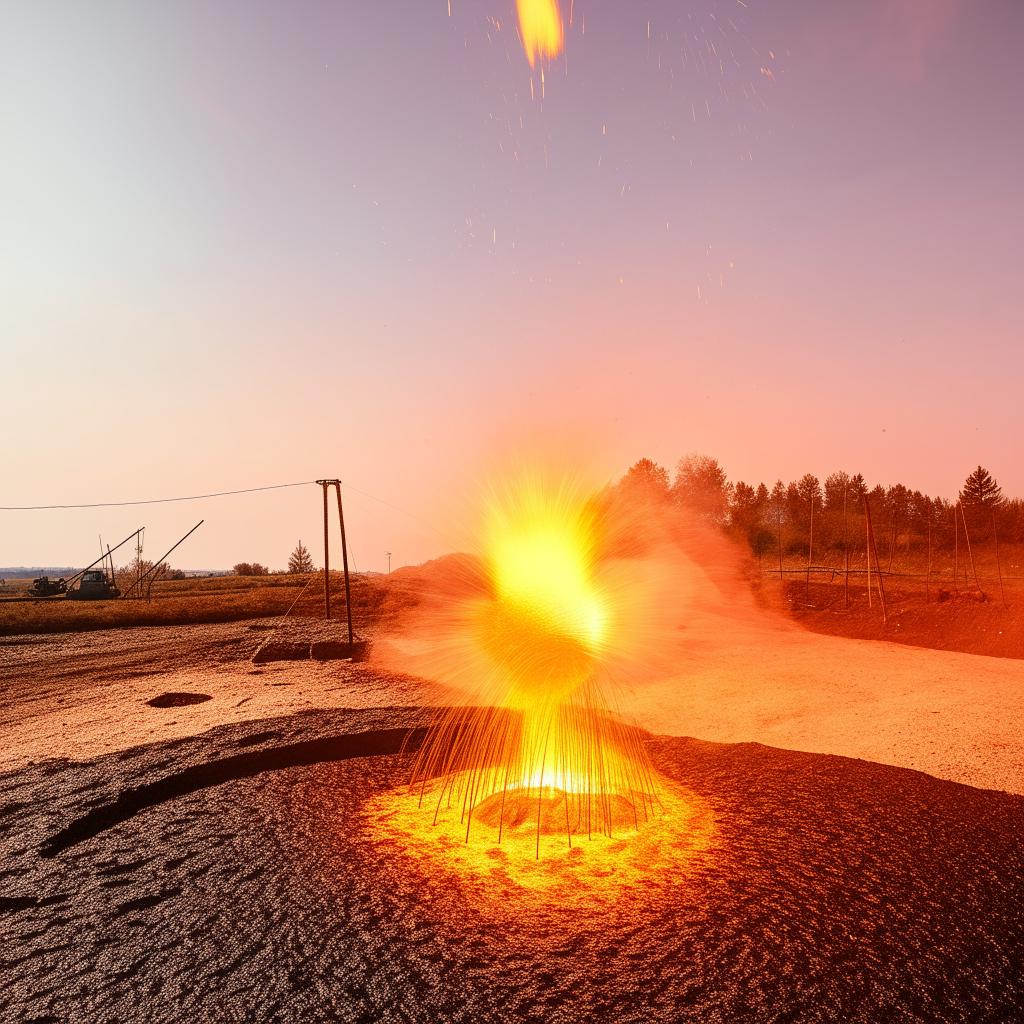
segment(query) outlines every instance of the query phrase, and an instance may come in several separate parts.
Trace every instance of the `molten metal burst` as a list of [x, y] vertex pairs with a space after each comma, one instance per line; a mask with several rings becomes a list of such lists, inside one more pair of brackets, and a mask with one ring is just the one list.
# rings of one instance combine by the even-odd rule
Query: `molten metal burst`
[[517, 6], [521, 36], [525, 52], [532, 68], [539, 59], [551, 59], [558, 56], [563, 46], [563, 25], [557, 0], [517, 0]]
[[573, 837], [637, 827], [657, 805], [653, 775], [637, 732], [613, 714], [610, 671], [616, 638], [626, 625], [623, 603], [629, 596], [608, 566], [606, 525], [596, 503], [582, 499], [571, 487], [552, 488], [531, 482], [493, 500], [487, 513], [481, 579], [458, 603], [449, 629], [454, 642], [448, 661], [480, 681], [469, 705], [447, 713], [431, 730], [417, 758], [414, 777], [422, 798], [435, 800], [435, 819], [455, 806], [469, 838], [472, 822], [495, 829], [499, 843], [506, 831], [532, 827], [538, 857], [542, 834], [561, 833], [572, 847]]

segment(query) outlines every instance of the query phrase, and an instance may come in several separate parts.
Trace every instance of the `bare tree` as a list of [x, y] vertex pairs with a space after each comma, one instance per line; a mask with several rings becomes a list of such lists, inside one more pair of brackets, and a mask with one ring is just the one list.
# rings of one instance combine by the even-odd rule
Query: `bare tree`
[[642, 458], [632, 466], [618, 484], [623, 493], [641, 500], [660, 503], [668, 500], [670, 492], [669, 477], [666, 469], [648, 458]]
[[709, 522], [718, 525], [724, 524], [728, 513], [731, 490], [725, 472], [716, 459], [705, 455], [692, 454], [681, 459], [678, 465], [673, 491], [675, 497], [679, 504], [694, 511]]

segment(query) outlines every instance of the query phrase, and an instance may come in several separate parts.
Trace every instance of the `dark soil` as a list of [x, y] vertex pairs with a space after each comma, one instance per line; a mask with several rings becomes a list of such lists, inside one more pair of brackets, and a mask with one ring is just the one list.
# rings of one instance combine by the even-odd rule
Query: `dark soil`
[[920, 773], [837, 757], [662, 737], [650, 742], [656, 766], [713, 805], [717, 837], [684, 877], [652, 876], [640, 891], [626, 891], [606, 913], [581, 915], [564, 905], [525, 903], [511, 889], [498, 908], [475, 901], [472, 889], [410, 869], [399, 850], [370, 833], [360, 810], [371, 796], [407, 778], [398, 736], [423, 720], [419, 712], [318, 712], [215, 729], [201, 737], [134, 748], [77, 765], [57, 759], [0, 778], [0, 818], [4, 852], [0, 880], [0, 1020], [108, 1021], [682, 1021], [1017, 1021], [1024, 1011], [1024, 798], [940, 781]]

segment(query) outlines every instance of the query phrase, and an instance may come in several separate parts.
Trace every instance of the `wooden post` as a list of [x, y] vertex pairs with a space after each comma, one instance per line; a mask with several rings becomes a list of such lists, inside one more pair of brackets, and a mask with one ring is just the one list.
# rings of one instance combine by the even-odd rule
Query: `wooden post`
[[888, 572], [892, 573], [894, 555], [897, 542], [898, 532], [898, 507], [894, 503], [893, 514], [893, 529], [889, 552]]
[[777, 511], [777, 530], [778, 554], [780, 581], [780, 587], [783, 583], [783, 560], [782, 537], [782, 510], [780, 505]]
[[954, 537], [954, 596], [959, 597], [959, 590], [958, 571], [959, 567], [958, 548], [959, 526], [956, 513], [956, 506], [953, 506], [953, 513]]
[[844, 595], [844, 607], [849, 610], [849, 547], [848, 524], [848, 496], [849, 480], [844, 483], [843, 506], [844, 530], [844, 560], [845, 572]]
[[883, 623], [887, 623], [887, 609], [884, 588], [870, 514], [870, 506], [866, 497], [865, 504], [867, 523], [867, 528], [870, 548], [869, 557], [869, 573], [870, 571], [870, 556], [872, 552], [874, 556], [876, 572], [883, 617]]
[[866, 492], [864, 496], [865, 514], [865, 543], [867, 567], [867, 592], [869, 609], [873, 608], [872, 599], [871, 560], [871, 554], [870, 543], [871, 537], [870, 526], [867, 514], [868, 500]]
[[809, 597], [810, 575], [813, 549], [814, 503], [814, 497], [812, 493], [810, 500], [810, 515], [809, 538], [808, 557], [806, 571], [805, 598], [805, 604], [810, 605]]
[[930, 579], [932, 567], [932, 526], [931, 517], [932, 513], [931, 506], [929, 503], [927, 530], [927, 560], [926, 583], [926, 603], [930, 603]]
[[1002, 603], [1006, 608], [1006, 603], [1000, 559], [999, 551], [996, 515], [995, 509], [992, 510], [992, 517], [993, 533], [996, 559]]
[[163, 566], [166, 560], [173, 552], [177, 547], [203, 524], [205, 520], [201, 520], [194, 526], [157, 560], [153, 568], [148, 571], [142, 578], [144, 580], [152, 573], [157, 573], [148, 580], [147, 601], [150, 597], [153, 583], [163, 570]]
[[959, 502], [960, 507], [961, 517], [965, 534], [965, 541], [967, 546], [972, 572], [974, 579], [976, 588], [979, 593], [983, 594], [977, 575], [975, 561], [973, 557], [973, 551], [970, 543], [969, 534], [962, 502]]
[[346, 600], [346, 609], [349, 644], [351, 648], [354, 641], [352, 619], [350, 584], [346, 535], [340, 487], [340, 480], [334, 480], [336, 492], [339, 516], [342, 547], [345, 594]]
[[323, 495], [323, 523], [324, 545], [324, 585], [325, 619], [331, 620], [329, 577], [329, 544], [328, 521], [328, 491], [329, 481], [319, 479], [318, 483], [322, 485]]

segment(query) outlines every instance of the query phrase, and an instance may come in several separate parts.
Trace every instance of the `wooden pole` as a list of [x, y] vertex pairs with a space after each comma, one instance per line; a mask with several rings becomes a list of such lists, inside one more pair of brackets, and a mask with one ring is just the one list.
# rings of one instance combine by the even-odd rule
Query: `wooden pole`
[[780, 505], [777, 511], [777, 532], [778, 554], [780, 581], [780, 587], [783, 582], [783, 560], [782, 537], [782, 510]]
[[887, 623], [887, 611], [885, 594], [872, 524], [870, 513], [870, 506], [866, 497], [865, 504], [867, 523], [867, 528], [870, 548], [869, 559], [869, 572], [870, 570], [870, 554], [873, 553], [875, 562], [876, 574], [878, 585], [883, 617], [883, 623]]
[[812, 559], [813, 545], [814, 509], [814, 497], [812, 493], [810, 500], [810, 515], [809, 538], [808, 557], [806, 571], [805, 600], [805, 604], [810, 604], [809, 597], [810, 576]]
[[997, 525], [995, 508], [992, 512], [993, 535], [995, 548], [995, 552], [1002, 604], [1006, 607], [1006, 603], [1000, 559], [999, 550]]
[[[187, 537], [195, 534], [196, 530], [200, 528], [206, 520], [201, 518], [200, 521], [187, 532], [183, 538], [168, 551], [160, 561], [156, 562], [153, 567], [142, 573], [136, 582], [139, 590], [140, 595], [142, 591], [142, 585], [150, 573], [154, 571], [167, 556]], [[146, 527], [142, 526], [139, 526], [132, 536], [127, 538], [118, 545], [118, 548], [112, 548], [111, 551], [117, 551], [121, 546], [121, 544], [126, 544], [134, 537]], [[133, 583], [121, 596], [126, 598], [135, 588], [136, 584]], [[153, 590], [152, 584], [149, 590]], [[89, 566], [90, 569], [93, 566]], [[82, 570], [84, 573], [85, 569]]]
[[932, 566], [932, 526], [931, 517], [932, 513], [930, 504], [929, 504], [927, 528], [927, 561], [926, 584], [926, 603], [930, 603], [930, 581]]
[[845, 568], [844, 601], [845, 608], [849, 609], [849, 544], [848, 521], [848, 497], [849, 481], [844, 484], [843, 505], [844, 535], [844, 564]]
[[[162, 567], [165, 561], [176, 549], [186, 539], [206, 521], [202, 519], [194, 526], [157, 560], [153, 568], [143, 575], [143, 581], [149, 576], [147, 594], [147, 601], [151, 593], [153, 583], [162, 570]], [[154, 576], [149, 575], [155, 572]]]
[[892, 573], [893, 563], [898, 534], [898, 508], [894, 503], [893, 516], [893, 529], [889, 552], [888, 572]]
[[348, 564], [346, 535], [340, 487], [340, 480], [334, 480], [336, 492], [339, 516], [342, 548], [347, 621], [349, 646], [354, 642], [351, 601], [349, 568]]
[[324, 585], [325, 619], [331, 620], [329, 577], [329, 543], [328, 520], [328, 489], [329, 481], [321, 480], [323, 495], [323, 523], [324, 545]]
[[954, 596], [959, 597], [959, 592], [958, 569], [959, 568], [958, 547], [959, 526], [956, 514], [956, 506], [953, 506], [953, 513], [954, 537]]
[[961, 519], [963, 524], [965, 538], [971, 566], [976, 588], [979, 593], [983, 594], [977, 575], [975, 561], [973, 557], [973, 551], [970, 543], [969, 534], [962, 502], [960, 504]]
[[866, 493], [864, 496], [865, 512], [865, 540], [867, 567], [867, 592], [869, 609], [873, 608], [872, 599], [871, 560], [870, 538], [871, 539], [870, 527], [867, 515], [867, 507], [868, 501]]

